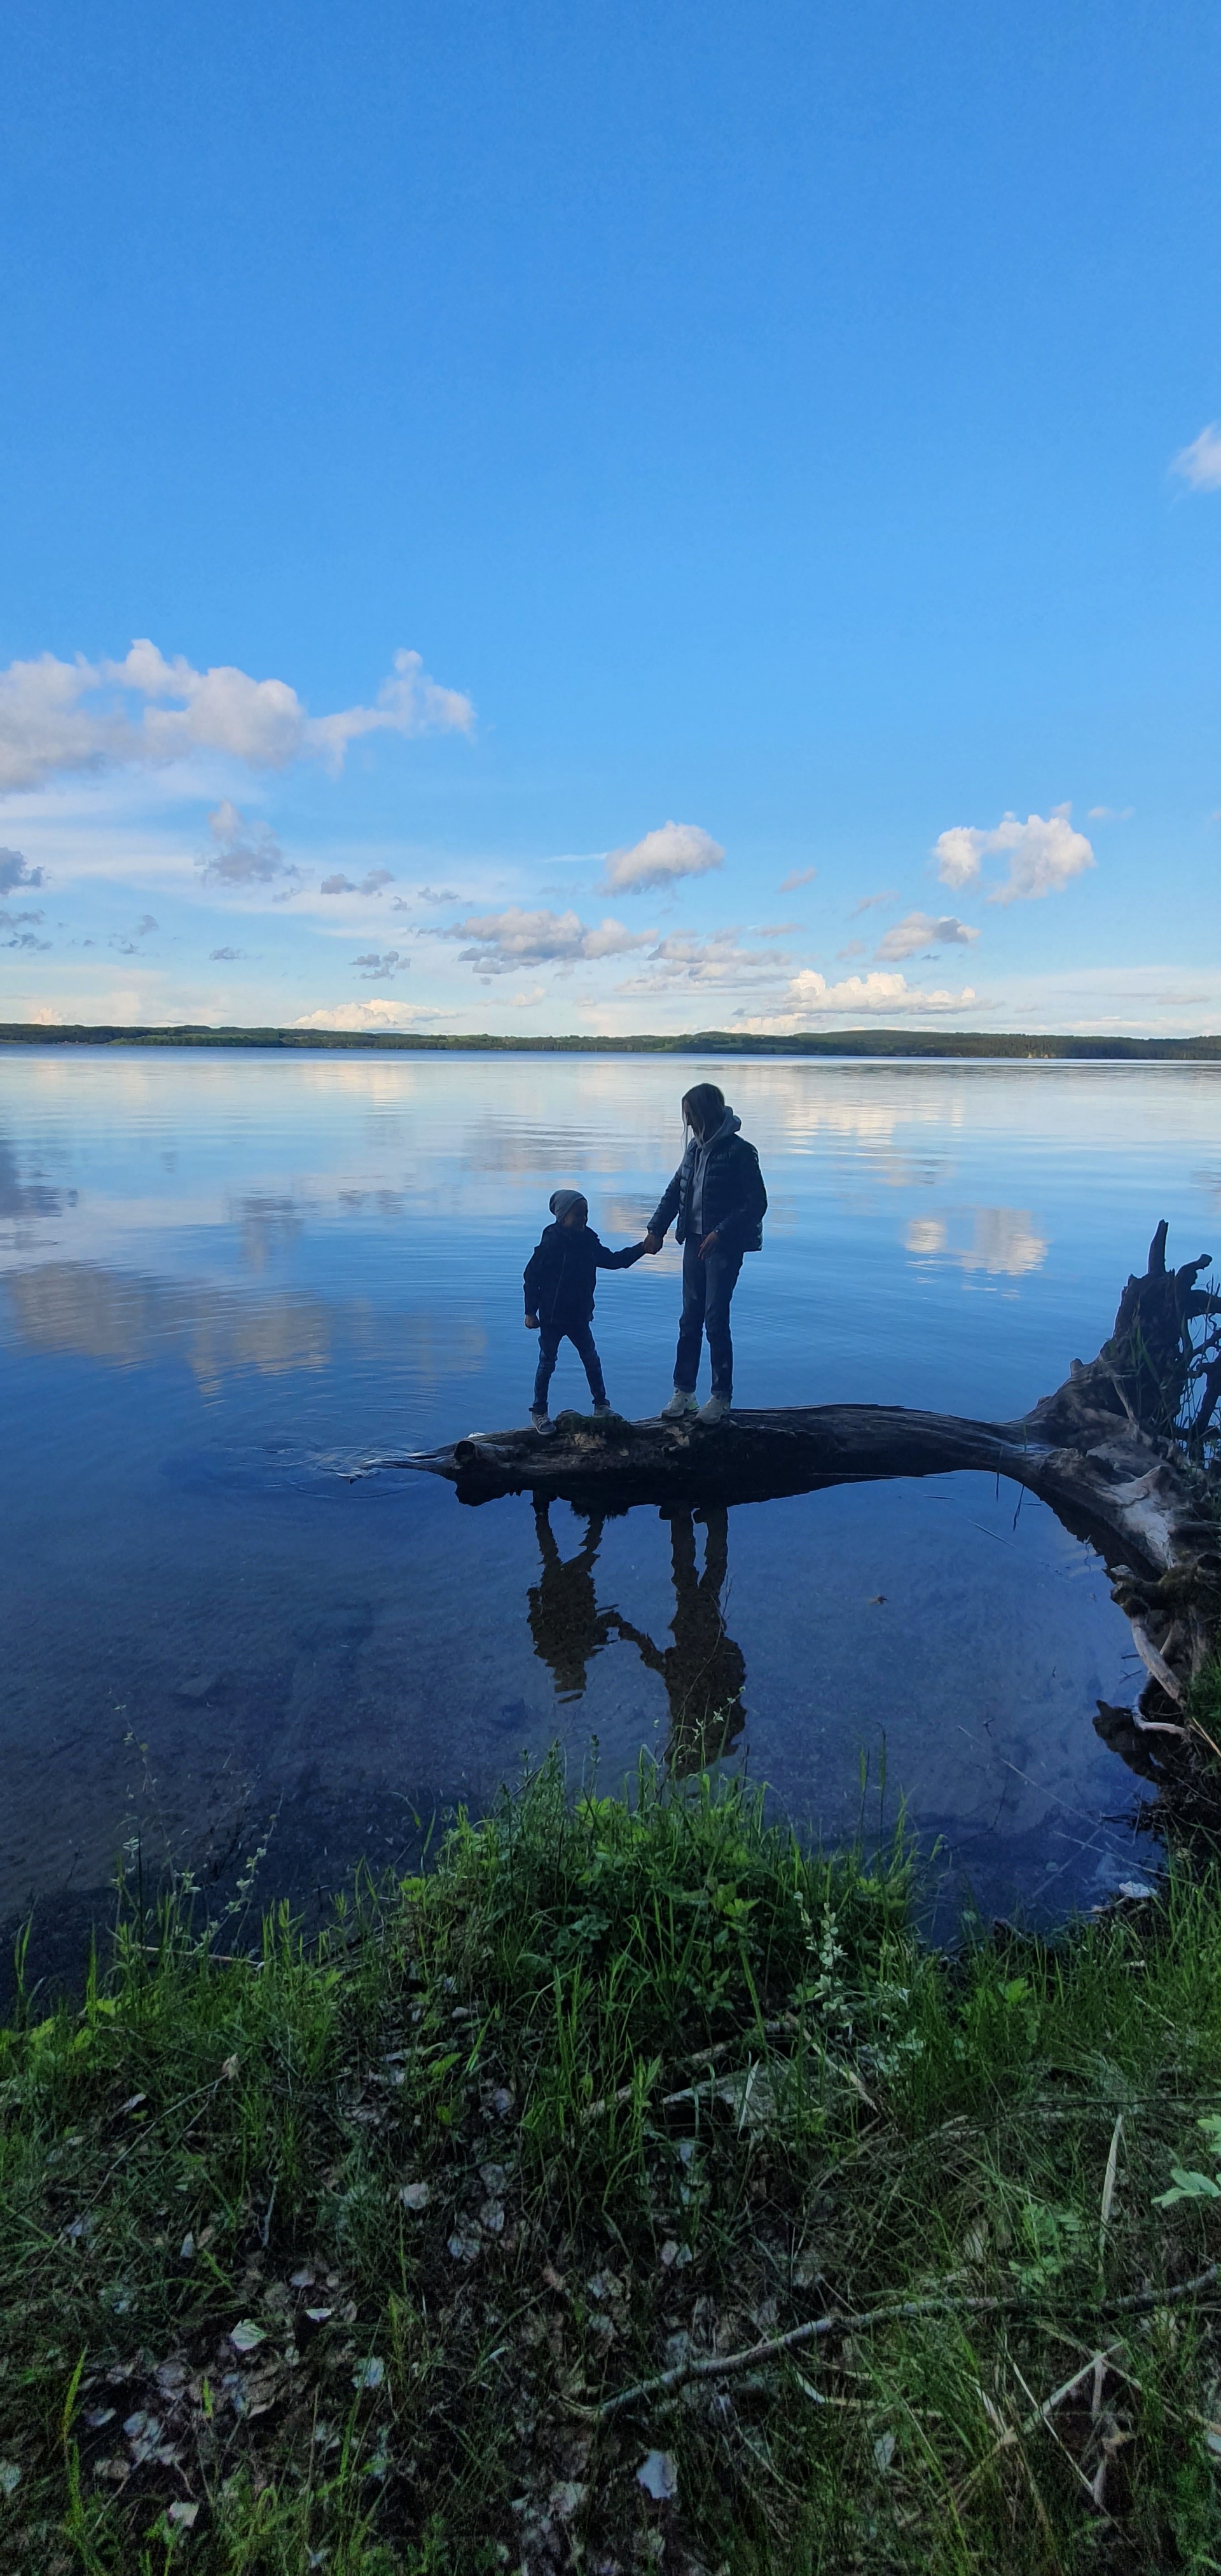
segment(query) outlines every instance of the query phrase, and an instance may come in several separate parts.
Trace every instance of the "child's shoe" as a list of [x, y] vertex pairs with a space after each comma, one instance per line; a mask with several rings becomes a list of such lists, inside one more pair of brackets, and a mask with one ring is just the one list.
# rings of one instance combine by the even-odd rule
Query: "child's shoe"
[[699, 1411], [695, 1394], [675, 1387], [670, 1399], [662, 1409], [660, 1418], [675, 1420], [686, 1418], [694, 1415]]
[[698, 1418], [703, 1424], [715, 1424], [725, 1419], [731, 1411], [731, 1397], [718, 1393], [713, 1393], [699, 1411]]
[[593, 1416], [597, 1418], [608, 1418], [614, 1414], [615, 1408], [607, 1401], [594, 1403], [592, 1408]]
[[530, 1416], [532, 1425], [536, 1432], [542, 1436], [548, 1436], [554, 1434], [556, 1425], [545, 1411], [532, 1410]]

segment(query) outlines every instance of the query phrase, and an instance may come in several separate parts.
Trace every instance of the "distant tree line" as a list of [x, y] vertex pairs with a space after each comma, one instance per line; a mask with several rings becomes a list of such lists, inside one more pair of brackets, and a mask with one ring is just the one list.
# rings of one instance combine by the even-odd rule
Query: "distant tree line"
[[0, 1023], [0, 1044], [267, 1049], [322, 1051], [638, 1054], [843, 1057], [1208, 1061], [1221, 1059], [1221, 1035], [1204, 1034], [1181, 1038], [866, 1028], [771, 1035], [712, 1029], [675, 1035], [561, 1036], [327, 1031], [190, 1024], [162, 1027]]

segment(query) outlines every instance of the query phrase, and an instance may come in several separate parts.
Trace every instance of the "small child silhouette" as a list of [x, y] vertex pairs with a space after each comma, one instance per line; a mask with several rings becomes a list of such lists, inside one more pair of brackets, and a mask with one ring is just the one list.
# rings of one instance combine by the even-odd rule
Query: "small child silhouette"
[[597, 1269], [627, 1269], [641, 1258], [646, 1248], [643, 1242], [612, 1252], [588, 1225], [588, 1204], [583, 1194], [569, 1188], [553, 1192], [549, 1204], [555, 1222], [545, 1230], [524, 1272], [525, 1328], [540, 1332], [539, 1355], [530, 1416], [536, 1430], [548, 1434], [555, 1428], [548, 1416], [548, 1394], [561, 1340], [570, 1340], [585, 1367], [595, 1414], [611, 1413], [599, 1357], [591, 1330]]

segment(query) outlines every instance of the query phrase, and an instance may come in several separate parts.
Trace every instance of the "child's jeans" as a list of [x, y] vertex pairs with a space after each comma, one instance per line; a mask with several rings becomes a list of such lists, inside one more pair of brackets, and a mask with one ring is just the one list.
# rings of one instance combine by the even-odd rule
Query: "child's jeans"
[[554, 1321], [540, 1324], [539, 1354], [534, 1389], [532, 1409], [539, 1412], [546, 1411], [549, 1388], [556, 1364], [560, 1341], [566, 1338], [573, 1344], [584, 1366], [594, 1405], [607, 1404], [607, 1398], [601, 1363], [588, 1321], [565, 1324]]

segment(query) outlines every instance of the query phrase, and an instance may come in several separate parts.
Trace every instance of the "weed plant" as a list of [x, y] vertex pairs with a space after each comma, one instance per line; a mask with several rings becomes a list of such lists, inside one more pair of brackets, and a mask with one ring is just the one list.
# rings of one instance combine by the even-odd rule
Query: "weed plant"
[[[920, 2574], [1220, 2568], [1221, 2350], [1209, 2284], [1177, 2297], [1221, 2249], [1221, 1957], [1221, 1883], [1199, 1871], [1048, 1946], [1008, 1935], [935, 1956], [912, 1931], [910, 1861], [812, 1857], [737, 1787], [663, 1790], [643, 1771], [633, 1803], [570, 1797], [554, 1760], [478, 1825], [459, 1819], [427, 1877], [358, 1887], [324, 1940], [305, 1948], [284, 1909], [267, 1914], [255, 1952], [234, 1956], [179, 1889], [150, 1915], [128, 1897], [80, 2007], [26, 2005], [0, 2041], [0, 2564], [35, 2575], [476, 2576], [499, 2568], [760, 2576], [920, 2570]], [[775, 2349], [790, 2328], [907, 2304], [918, 2312]], [[613, 2400], [668, 2369], [680, 2379], [615, 2410]]]

